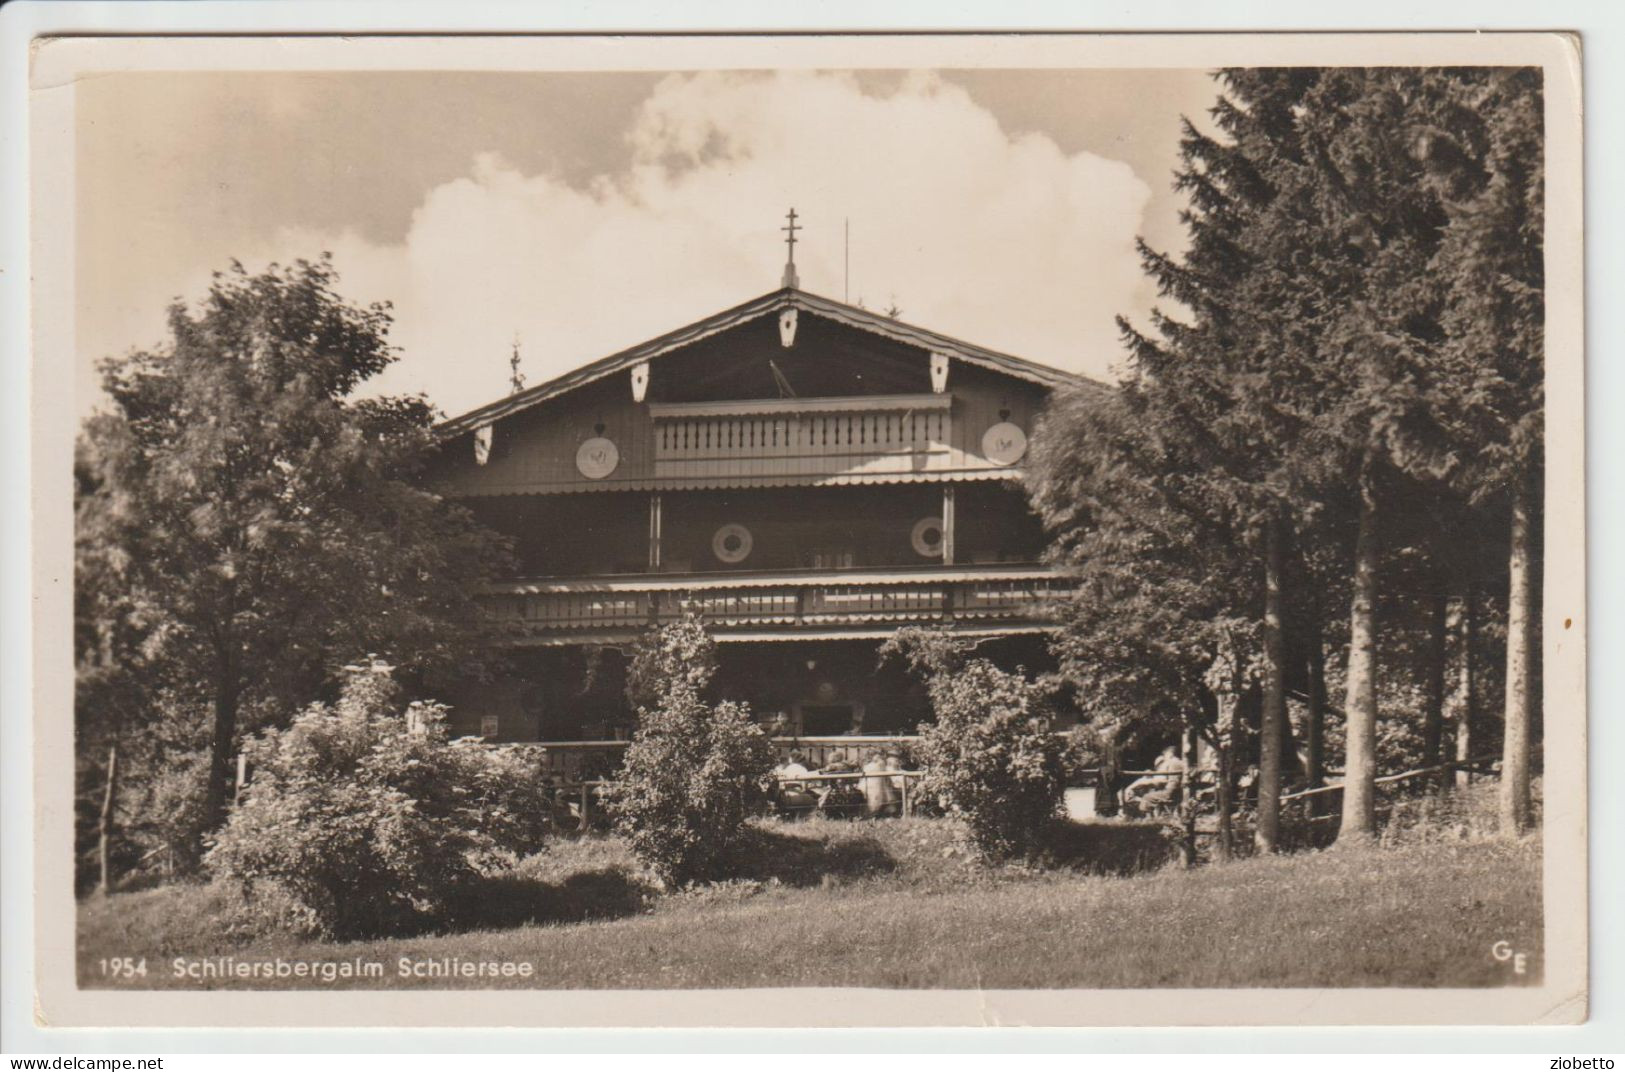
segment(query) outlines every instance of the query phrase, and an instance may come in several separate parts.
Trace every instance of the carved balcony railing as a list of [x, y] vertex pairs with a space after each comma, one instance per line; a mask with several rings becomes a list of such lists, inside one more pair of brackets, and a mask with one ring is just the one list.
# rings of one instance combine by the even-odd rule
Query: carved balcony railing
[[640, 575], [507, 582], [491, 585], [481, 600], [490, 621], [522, 641], [563, 643], [630, 635], [680, 617], [687, 610], [698, 614], [718, 636], [880, 635], [906, 625], [985, 633], [1038, 630], [1051, 622], [1054, 604], [1072, 592], [1071, 580], [1041, 566], [987, 566], [920, 569], [789, 572], [766, 574]]
[[747, 475], [768, 476], [824, 476], [927, 473], [948, 468], [951, 462], [951, 395], [922, 395], [760, 400], [712, 403], [652, 404], [655, 477], [676, 479]]

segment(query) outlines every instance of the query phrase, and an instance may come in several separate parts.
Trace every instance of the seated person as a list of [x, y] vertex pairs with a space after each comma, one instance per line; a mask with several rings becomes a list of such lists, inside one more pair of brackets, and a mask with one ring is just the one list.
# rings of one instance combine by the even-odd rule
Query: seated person
[[807, 782], [798, 780], [809, 776], [811, 772], [805, 765], [806, 757], [801, 751], [793, 751], [786, 762], [775, 768], [777, 787], [776, 799], [781, 808], [792, 813], [810, 812], [819, 805], [819, 798], [809, 788]]
[[776, 768], [774, 773], [779, 776], [781, 787], [788, 788], [804, 788], [805, 783], [785, 781], [788, 779], [795, 779], [808, 777], [812, 773], [810, 769], [806, 767], [806, 755], [802, 751], [796, 750], [790, 753], [787, 760]]
[[862, 792], [865, 799], [865, 811], [871, 816], [892, 815], [899, 810], [898, 792], [889, 774], [883, 756], [877, 751], [872, 751], [867, 756], [863, 766]]
[[847, 757], [847, 753], [838, 749], [831, 753], [829, 758], [820, 772], [829, 774], [840, 773], [858, 773], [859, 767]]
[[1174, 745], [1165, 748], [1154, 764], [1155, 774], [1141, 776], [1124, 788], [1123, 795], [1125, 802], [1132, 803], [1141, 814], [1151, 814], [1170, 806], [1181, 784], [1180, 774], [1185, 770], [1185, 765]]
[[[823, 790], [820, 799], [821, 810], [827, 815], [836, 818], [850, 818], [863, 813], [866, 799], [855, 783], [858, 779], [839, 778], [822, 781]], [[856, 765], [848, 760], [842, 752], [836, 751], [820, 773], [827, 774], [857, 774], [861, 773]]]
[[[889, 772], [900, 772], [904, 770], [901, 755], [896, 749], [885, 751], [883, 759], [884, 769]], [[898, 773], [894, 773], [890, 780], [894, 789], [901, 795], [907, 778]]]

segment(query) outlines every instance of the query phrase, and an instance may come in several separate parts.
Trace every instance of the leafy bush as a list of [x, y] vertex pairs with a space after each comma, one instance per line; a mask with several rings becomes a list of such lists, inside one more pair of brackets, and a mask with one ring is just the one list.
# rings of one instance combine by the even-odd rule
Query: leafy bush
[[186, 872], [195, 870], [200, 861], [205, 825], [208, 767], [207, 751], [172, 752], [162, 757], [162, 764], [151, 771], [146, 781], [146, 802], [136, 811], [141, 820], [134, 823], [128, 833], [142, 851], [144, 860], [156, 861], [159, 869]]
[[1050, 729], [1047, 689], [1018, 672], [1004, 671], [987, 660], [969, 658], [968, 649], [954, 637], [903, 629], [882, 647], [883, 654], [900, 655], [926, 677], [936, 722], [921, 726], [919, 752], [926, 768], [921, 794], [938, 797], [950, 813], [964, 818], [973, 847], [987, 861], [1036, 856], [1043, 848], [1061, 810], [1065, 787], [1064, 740]]
[[641, 713], [658, 707], [676, 690], [686, 690], [698, 697], [704, 697], [717, 671], [718, 661], [715, 641], [708, 635], [697, 617], [687, 613], [681, 620], [646, 633], [635, 647], [627, 665], [625, 691], [626, 699], [635, 711]]
[[151, 697], [152, 720], [143, 724], [134, 721], [92, 743], [81, 740], [76, 751], [76, 843], [79, 850], [78, 889], [87, 893], [99, 880], [99, 818], [107, 786], [109, 748], [117, 744], [117, 782], [113, 805], [113, 837], [109, 852], [113, 887], [126, 888], [192, 872], [200, 866], [206, 816], [208, 713], [165, 692]]
[[764, 782], [775, 760], [771, 742], [752, 720], [748, 706], [734, 702], [709, 703], [704, 694], [716, 668], [715, 646], [695, 617], [689, 616], [648, 635], [632, 658], [627, 693], [638, 700], [639, 725], [611, 794], [610, 810], [637, 858], [669, 887], [728, 876], [746, 839], [745, 821], [762, 798]]
[[297, 927], [333, 938], [397, 933], [443, 919], [458, 888], [541, 848], [551, 812], [539, 756], [518, 748], [492, 748], [473, 741], [447, 742], [442, 706], [415, 703], [403, 712], [396, 688], [385, 672], [355, 673], [335, 706], [312, 705], [283, 730], [269, 730], [246, 746], [251, 774], [243, 796], [205, 858], [215, 873], [240, 882], [248, 901], [288, 904]]

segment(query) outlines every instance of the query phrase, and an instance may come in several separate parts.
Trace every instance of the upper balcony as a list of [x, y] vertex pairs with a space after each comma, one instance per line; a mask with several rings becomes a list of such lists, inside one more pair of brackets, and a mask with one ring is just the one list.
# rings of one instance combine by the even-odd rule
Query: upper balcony
[[[684, 397], [670, 381], [663, 397], [635, 403], [622, 383], [595, 383], [549, 407], [518, 413], [489, 430], [487, 439], [462, 441], [438, 455], [429, 480], [442, 494], [461, 499], [505, 495], [644, 492], [1019, 481], [1043, 396], [1030, 385], [1003, 383], [984, 373], [965, 371], [953, 389], [777, 397]], [[890, 386], [877, 371], [871, 370], [878, 389]], [[703, 380], [704, 368], [687, 370]], [[790, 358], [775, 354], [773, 366]]]
[[684, 482], [733, 477], [840, 477], [940, 473], [952, 467], [953, 416], [951, 395], [922, 394], [814, 399], [784, 399], [654, 404], [649, 407], [653, 425], [653, 463], [656, 480]]

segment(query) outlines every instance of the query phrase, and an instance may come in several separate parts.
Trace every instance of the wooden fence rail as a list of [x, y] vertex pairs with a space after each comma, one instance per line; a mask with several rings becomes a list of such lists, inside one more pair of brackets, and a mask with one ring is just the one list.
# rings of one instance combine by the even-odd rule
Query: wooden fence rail
[[[1454, 761], [1411, 770], [1396, 774], [1377, 777], [1374, 782], [1379, 785], [1391, 784], [1431, 774], [1460, 770], [1465, 770], [1477, 773], [1483, 773], [1477, 766], [1492, 761], [1499, 756], [1489, 755], [1469, 759], [1464, 761]], [[1282, 803], [1325, 793], [1340, 791], [1345, 787], [1343, 782], [1310, 788], [1283, 795], [1279, 798]]]

